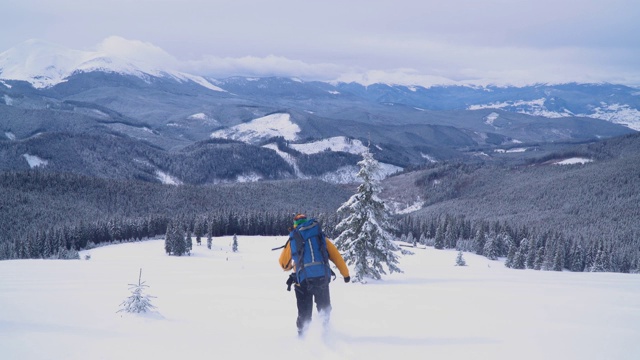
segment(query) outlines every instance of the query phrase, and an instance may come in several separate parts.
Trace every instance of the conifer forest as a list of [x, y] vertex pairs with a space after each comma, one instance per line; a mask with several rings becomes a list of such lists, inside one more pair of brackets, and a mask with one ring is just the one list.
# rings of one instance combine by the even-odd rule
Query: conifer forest
[[[416, 247], [432, 246], [438, 249], [454, 249], [479, 254], [492, 259], [505, 258], [505, 265], [512, 268], [560, 271], [607, 271], [629, 273], [640, 272], [640, 181], [640, 137], [636, 134], [575, 146], [570, 152], [558, 153], [516, 164], [446, 162], [406, 170], [382, 182], [386, 198], [390, 200], [398, 189], [413, 188], [425, 201], [420, 209], [406, 214], [398, 213], [393, 218], [396, 238]], [[190, 236], [199, 242], [209, 237], [228, 235], [286, 235], [293, 213], [304, 212], [322, 221], [325, 233], [330, 237], [336, 236], [335, 227], [341, 221], [336, 211], [356, 190], [357, 184], [343, 185], [307, 179], [174, 186], [132, 179], [108, 179], [64, 172], [35, 169], [0, 173], [0, 259], [49, 258], [76, 258], [79, 250], [116, 242], [138, 241], [157, 236]], [[596, 160], [591, 164], [563, 166], [545, 165], [555, 157], [580, 156]]]

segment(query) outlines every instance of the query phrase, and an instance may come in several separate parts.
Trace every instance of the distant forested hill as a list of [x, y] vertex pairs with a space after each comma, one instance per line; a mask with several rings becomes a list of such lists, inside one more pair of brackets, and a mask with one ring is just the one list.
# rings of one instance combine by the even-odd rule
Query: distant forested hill
[[[478, 235], [493, 232], [497, 239], [500, 232], [510, 241], [503, 242], [497, 256], [507, 256], [511, 247], [517, 250], [522, 239], [535, 237], [543, 248], [548, 241], [561, 244], [566, 262], [572, 261], [573, 247], [590, 248], [595, 258], [597, 252], [605, 253], [611, 265], [606, 270], [623, 271], [640, 268], [640, 169], [640, 133], [595, 143], [580, 145], [568, 150], [529, 161], [526, 165], [516, 166], [449, 164], [441, 164], [409, 174], [402, 175], [393, 181], [396, 188], [414, 188], [425, 202], [423, 209], [411, 214], [404, 226], [416, 236], [426, 232], [428, 236], [435, 237], [437, 228], [441, 227], [442, 237], [449, 230], [452, 237], [478, 242]], [[557, 165], [557, 161], [574, 158], [594, 160], [583, 164]], [[467, 248], [483, 253], [477, 242]], [[448, 247], [457, 247], [455, 239], [449, 241]], [[553, 261], [553, 256], [547, 253], [547, 262]], [[406, 177], [404, 186], [401, 178]]]

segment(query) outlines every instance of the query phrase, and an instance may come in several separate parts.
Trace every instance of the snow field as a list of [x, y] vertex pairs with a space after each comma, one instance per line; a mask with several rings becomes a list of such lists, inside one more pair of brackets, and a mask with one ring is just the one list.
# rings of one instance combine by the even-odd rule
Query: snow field
[[[515, 359], [638, 359], [640, 353], [640, 276], [627, 274], [551, 272], [506, 269], [501, 263], [465, 252], [466, 267], [454, 267], [457, 252], [453, 250], [415, 249], [413, 256], [402, 256], [399, 266], [405, 271], [367, 284], [345, 284], [340, 276], [331, 286], [333, 309], [330, 328], [324, 332], [316, 313], [306, 338], [297, 339], [295, 324], [295, 293], [286, 291], [286, 275], [277, 264], [278, 252], [270, 249], [285, 243], [286, 237], [238, 237], [239, 253], [231, 252], [232, 237], [214, 238], [213, 249], [194, 245], [192, 256], [174, 257], [165, 255], [163, 240], [155, 240], [109, 246], [90, 250], [90, 260], [20, 260], [0, 262], [0, 347], [3, 359], [158, 359], [215, 357], [226, 359], [304, 357], [312, 359]], [[128, 284], [137, 283], [140, 268], [157, 311], [141, 315], [117, 313], [120, 304], [130, 293]]]

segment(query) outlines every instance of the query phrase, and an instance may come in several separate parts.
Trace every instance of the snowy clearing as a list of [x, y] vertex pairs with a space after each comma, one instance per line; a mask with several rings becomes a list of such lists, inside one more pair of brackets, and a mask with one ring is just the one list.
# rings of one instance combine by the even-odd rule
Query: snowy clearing
[[290, 144], [290, 147], [300, 152], [307, 154], [315, 154], [326, 150], [346, 152], [358, 155], [368, 150], [367, 147], [358, 139], [350, 140], [343, 136], [329, 138], [318, 141], [300, 144]]
[[556, 162], [553, 164], [560, 165], [564, 165], [583, 164], [593, 162], [593, 160], [591, 159], [586, 158], [574, 157], [575, 158], [571, 158]]
[[182, 185], [182, 181], [162, 171], [158, 170], [156, 170], [155, 174], [158, 179], [164, 184], [173, 185]]
[[[289, 354], [314, 359], [563, 359], [637, 359], [640, 355], [640, 276], [615, 273], [574, 273], [508, 269], [500, 262], [465, 253], [466, 267], [454, 267], [457, 252], [452, 250], [414, 249], [415, 255], [402, 257], [400, 265], [404, 271], [367, 284], [345, 284], [340, 278], [331, 285], [333, 311], [330, 330], [323, 337], [318, 320], [314, 322], [307, 337], [300, 341], [295, 333], [295, 294], [286, 291], [286, 275], [277, 264], [278, 251], [269, 250], [286, 242], [284, 237], [239, 237], [239, 253], [230, 252], [232, 237], [214, 238], [212, 250], [194, 244], [192, 256], [172, 257], [165, 255], [163, 240], [157, 240], [109, 246], [81, 253], [82, 259], [90, 253], [90, 260], [16, 260], [0, 262], [0, 347], [3, 359], [136, 359], [213, 358], [230, 359], [277, 358]], [[140, 316], [118, 313], [121, 303], [131, 294], [128, 284], [137, 283], [140, 268], [157, 311]]]
[[519, 153], [527, 151], [527, 148], [513, 148], [511, 149], [495, 149], [494, 152], [499, 153]]
[[493, 112], [483, 118], [485, 119], [485, 123], [489, 125], [494, 126], [494, 122], [498, 119], [499, 115], [498, 113]]
[[30, 168], [34, 168], [40, 166], [46, 166], [48, 163], [48, 161], [41, 158], [37, 156], [24, 153], [23, 156], [29, 164]]
[[210, 138], [223, 138], [236, 140], [250, 143], [254, 143], [263, 139], [272, 137], [281, 136], [286, 140], [297, 140], [297, 135], [301, 130], [298, 125], [291, 121], [290, 114], [284, 113], [278, 113], [255, 119], [249, 122], [241, 124], [225, 129], [216, 131], [211, 134]]

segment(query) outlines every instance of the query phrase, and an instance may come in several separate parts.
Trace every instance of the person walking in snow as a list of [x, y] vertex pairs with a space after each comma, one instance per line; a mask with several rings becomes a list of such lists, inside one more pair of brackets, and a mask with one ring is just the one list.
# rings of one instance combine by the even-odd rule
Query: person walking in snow
[[287, 271], [294, 270], [289, 278], [288, 285], [294, 284], [298, 313], [296, 324], [299, 336], [303, 335], [312, 318], [313, 305], [314, 301], [325, 326], [328, 324], [331, 308], [329, 285], [331, 277], [335, 275], [329, 266], [329, 260], [335, 264], [347, 284], [350, 280], [349, 270], [343, 258], [333, 243], [324, 235], [318, 222], [314, 219], [309, 219], [303, 214], [297, 214], [293, 221], [293, 228], [289, 235], [289, 238], [279, 257], [279, 263], [283, 270]]

